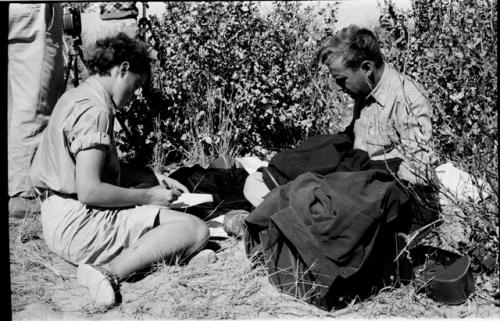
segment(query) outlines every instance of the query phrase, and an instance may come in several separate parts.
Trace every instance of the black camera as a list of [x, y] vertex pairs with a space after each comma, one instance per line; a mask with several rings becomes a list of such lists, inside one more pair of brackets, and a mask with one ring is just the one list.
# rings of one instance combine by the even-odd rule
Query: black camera
[[81, 35], [82, 30], [81, 21], [81, 15], [79, 9], [77, 8], [66, 7], [63, 11], [63, 31], [69, 35], [75, 37], [80, 37]]

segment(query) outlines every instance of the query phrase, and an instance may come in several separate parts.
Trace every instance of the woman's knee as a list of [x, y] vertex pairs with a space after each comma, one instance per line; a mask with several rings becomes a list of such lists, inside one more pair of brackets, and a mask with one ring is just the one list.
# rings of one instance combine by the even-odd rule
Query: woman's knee
[[207, 225], [204, 221], [193, 215], [185, 213], [169, 210], [162, 210], [159, 215], [159, 221], [160, 225], [171, 225], [175, 224], [177, 226], [178, 232], [180, 232], [186, 237], [188, 237], [195, 247], [204, 245], [208, 241], [209, 235], [209, 229]]
[[200, 247], [204, 246], [208, 241], [210, 234], [210, 232], [208, 226], [204, 221], [193, 215], [187, 214], [186, 215], [187, 225], [189, 226], [192, 232], [191, 236], [192, 235], [197, 246]]

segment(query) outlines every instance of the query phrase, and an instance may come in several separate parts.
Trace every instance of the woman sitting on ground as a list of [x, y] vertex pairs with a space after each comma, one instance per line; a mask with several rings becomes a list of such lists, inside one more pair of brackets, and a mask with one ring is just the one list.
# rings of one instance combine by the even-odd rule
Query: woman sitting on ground
[[[208, 226], [195, 216], [165, 208], [183, 192], [188, 191], [182, 184], [166, 176], [157, 176], [165, 183], [159, 186], [154, 173], [120, 169], [113, 137], [115, 110], [127, 105], [134, 93], [150, 75], [150, 57], [144, 44], [121, 33], [116, 36], [99, 40], [88, 65], [91, 76], [78, 87], [67, 91], [57, 102], [46, 129], [31, 170], [31, 178], [33, 183], [42, 194], [41, 216], [44, 238], [49, 248], [66, 260], [78, 266], [77, 277], [80, 284], [88, 288], [92, 298], [98, 306], [111, 306], [119, 302], [119, 282], [159, 261], [174, 262], [184, 262], [190, 259], [205, 246], [209, 236]], [[135, 189], [122, 187], [152, 179], [157, 185], [153, 187]]]

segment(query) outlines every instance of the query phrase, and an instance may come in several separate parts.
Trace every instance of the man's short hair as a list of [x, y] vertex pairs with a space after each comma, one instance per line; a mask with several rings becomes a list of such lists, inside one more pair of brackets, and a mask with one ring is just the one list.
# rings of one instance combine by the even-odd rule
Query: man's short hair
[[353, 68], [359, 68], [362, 62], [366, 60], [369, 60], [374, 62], [377, 68], [382, 66], [384, 61], [377, 39], [371, 30], [365, 28], [361, 28], [355, 25], [351, 25], [340, 30], [332, 37], [328, 39], [323, 47], [317, 52], [317, 61], [324, 65], [330, 58], [343, 57], [342, 61], [346, 67]]

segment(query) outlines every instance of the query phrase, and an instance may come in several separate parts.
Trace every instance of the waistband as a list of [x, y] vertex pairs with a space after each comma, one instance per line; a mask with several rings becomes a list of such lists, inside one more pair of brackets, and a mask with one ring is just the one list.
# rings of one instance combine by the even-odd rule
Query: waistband
[[76, 194], [67, 194], [59, 192], [52, 190], [49, 189], [42, 191], [39, 197], [40, 197], [40, 201], [42, 202], [51, 196], [56, 195], [65, 198], [69, 198], [77, 200], [78, 199]]

